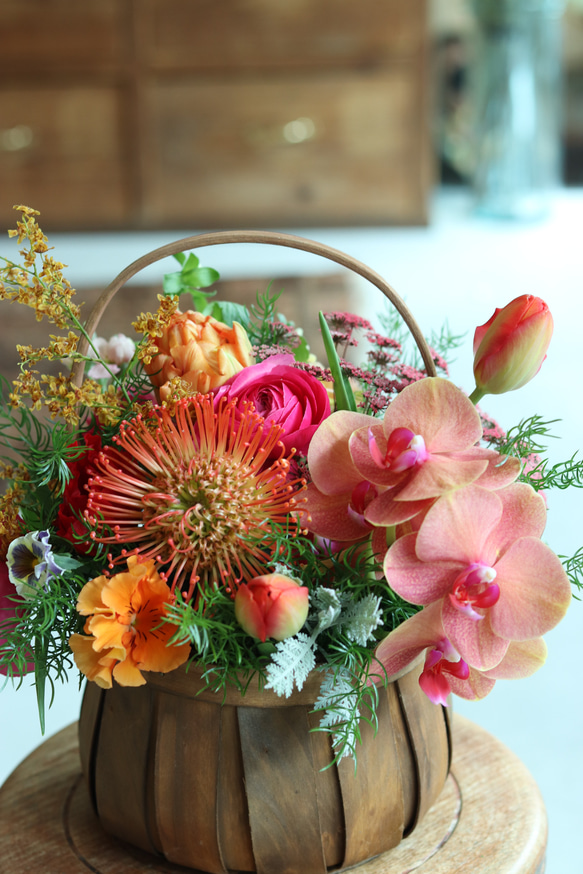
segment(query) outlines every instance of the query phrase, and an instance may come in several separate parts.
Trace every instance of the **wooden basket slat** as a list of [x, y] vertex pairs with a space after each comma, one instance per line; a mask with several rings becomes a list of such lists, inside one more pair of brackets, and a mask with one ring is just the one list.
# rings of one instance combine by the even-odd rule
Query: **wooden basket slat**
[[402, 790], [403, 808], [404, 834], [410, 831], [410, 825], [414, 820], [417, 814], [418, 787], [417, 782], [418, 778], [416, 760], [407, 728], [398, 689], [395, 684], [391, 684], [392, 694], [388, 694], [389, 710], [389, 717], [392, 727], [398, 756]]
[[236, 871], [254, 871], [255, 867], [251, 837], [248, 807], [244, 781], [244, 773], [237, 713], [237, 708], [225, 704], [221, 709], [221, 737], [217, 797], [217, 827], [219, 847], [226, 869]]
[[450, 739], [442, 707], [434, 704], [423, 694], [419, 694], [418, 680], [421, 669], [419, 664], [415, 669], [406, 674], [396, 682], [414, 755], [417, 773], [418, 791], [417, 808], [408, 829], [410, 832], [433, 804], [443, 786], [448, 773], [450, 760]]
[[[81, 767], [82, 771], [87, 781], [94, 769], [94, 759], [96, 752], [105, 693], [105, 690], [90, 681], [86, 686], [83, 697], [78, 727]], [[93, 797], [92, 802], [95, 808], [95, 801]]]
[[395, 693], [391, 686], [388, 690], [380, 688], [376, 713], [378, 722], [377, 726], [360, 719], [361, 744], [357, 746], [357, 767], [355, 772], [353, 759], [343, 758], [338, 766], [338, 770], [343, 800], [347, 837], [343, 866], [347, 867], [392, 848], [401, 841], [404, 827], [404, 805], [399, 756], [390, 720], [388, 696]]
[[148, 686], [128, 689], [115, 685], [105, 693], [99, 738], [95, 758], [95, 797], [98, 814], [105, 828], [116, 836], [151, 853], [155, 853], [157, 849], [148, 829], [147, 798], [148, 765], [150, 750], [150, 729], [152, 722], [152, 695]]
[[161, 694], [158, 701], [156, 725], [156, 748], [155, 791], [156, 819], [165, 858], [177, 864], [188, 865], [195, 859], [202, 870], [216, 874], [225, 874], [226, 869], [220, 854], [217, 833], [216, 802], [219, 761], [221, 712], [218, 705]]
[[329, 733], [318, 730], [323, 712], [308, 709], [308, 719], [311, 741], [322, 842], [326, 865], [331, 867], [340, 865], [344, 857], [346, 834], [341, 791], [337, 768], [331, 765], [334, 757], [331, 739]]
[[316, 874], [327, 874], [322, 844], [307, 712], [304, 707], [275, 708], [271, 709], [240, 707], [238, 716], [250, 818], [251, 834], [257, 874], [282, 874], [304, 870]]

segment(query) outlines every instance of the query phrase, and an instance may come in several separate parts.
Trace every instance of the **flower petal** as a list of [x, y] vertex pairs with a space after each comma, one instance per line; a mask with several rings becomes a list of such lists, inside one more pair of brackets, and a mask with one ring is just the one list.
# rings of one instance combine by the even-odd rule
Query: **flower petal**
[[442, 612], [442, 620], [445, 633], [464, 661], [473, 667], [481, 671], [488, 670], [499, 664], [508, 649], [509, 642], [493, 633], [490, 624], [490, 618], [488, 612], [483, 618], [478, 620], [469, 618], [452, 605], [450, 600], [447, 596], [443, 601]]
[[571, 599], [570, 583], [559, 558], [547, 545], [533, 537], [525, 537], [516, 541], [496, 564], [497, 582], [500, 587], [500, 599], [490, 610], [492, 630], [498, 635], [510, 640], [524, 640], [540, 636], [555, 627], [565, 614]]
[[364, 414], [347, 411], [337, 411], [324, 420], [311, 439], [307, 457], [311, 476], [313, 481], [321, 492], [331, 495], [337, 495], [350, 492], [363, 478], [353, 464], [349, 450], [349, 437], [356, 429], [378, 424], [378, 420]]
[[412, 604], [427, 605], [442, 598], [450, 589], [463, 566], [456, 562], [426, 563], [419, 560], [416, 551], [417, 534], [409, 534], [398, 539], [389, 549], [384, 559], [384, 572], [390, 587], [399, 595]]

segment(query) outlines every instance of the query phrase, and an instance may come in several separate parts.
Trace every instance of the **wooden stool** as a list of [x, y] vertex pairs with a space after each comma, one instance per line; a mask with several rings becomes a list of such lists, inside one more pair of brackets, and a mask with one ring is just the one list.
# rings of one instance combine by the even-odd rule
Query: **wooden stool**
[[[517, 757], [487, 732], [460, 716], [454, 716], [454, 754], [451, 774], [440, 797], [413, 835], [393, 850], [353, 869], [360, 874], [506, 874], [544, 874], [547, 824], [545, 807], [534, 779]], [[79, 766], [76, 724], [48, 739], [17, 767], [0, 790], [0, 872], [11, 874], [138, 874], [142, 872], [185, 873], [186, 869], [165, 862], [124, 845], [104, 832], [93, 813]]]

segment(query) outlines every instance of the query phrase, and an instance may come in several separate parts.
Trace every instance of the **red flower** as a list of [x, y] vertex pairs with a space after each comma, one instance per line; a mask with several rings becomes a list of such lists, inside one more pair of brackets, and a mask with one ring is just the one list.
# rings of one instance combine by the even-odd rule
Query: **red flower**
[[72, 476], [65, 488], [55, 523], [55, 530], [56, 534], [72, 543], [78, 552], [88, 555], [95, 551], [95, 545], [88, 537], [87, 526], [83, 519], [83, 515], [87, 506], [88, 494], [86, 489], [91, 473], [91, 466], [101, 448], [101, 435], [88, 431], [83, 437], [83, 443], [89, 449], [82, 453], [68, 465]]

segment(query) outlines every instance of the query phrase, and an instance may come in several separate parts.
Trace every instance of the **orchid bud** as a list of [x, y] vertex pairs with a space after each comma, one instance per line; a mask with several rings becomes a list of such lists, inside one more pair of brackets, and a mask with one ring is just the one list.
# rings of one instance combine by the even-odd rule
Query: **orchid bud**
[[240, 625], [249, 635], [264, 642], [268, 637], [280, 641], [292, 636], [301, 629], [307, 618], [309, 606], [308, 588], [300, 585], [294, 580], [277, 572], [253, 578], [248, 584], [241, 584], [237, 591], [235, 599], [235, 616]]
[[545, 302], [532, 295], [522, 295], [501, 309], [496, 309], [489, 321], [476, 329], [474, 339], [474, 373], [476, 388], [471, 398], [475, 403], [485, 394], [499, 394], [520, 388], [535, 376], [545, 358], [553, 330], [553, 319]]

